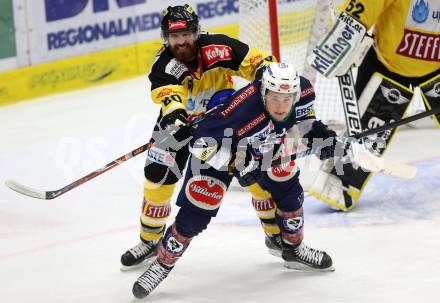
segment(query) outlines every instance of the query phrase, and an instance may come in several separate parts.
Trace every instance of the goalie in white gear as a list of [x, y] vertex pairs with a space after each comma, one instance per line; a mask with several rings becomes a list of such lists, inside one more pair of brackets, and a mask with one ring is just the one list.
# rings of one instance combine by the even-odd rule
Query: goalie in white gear
[[[351, 66], [359, 66], [355, 87], [361, 113], [361, 124], [363, 130], [383, 125], [401, 119], [405, 113], [412, 98], [414, 86], [420, 87], [425, 104], [429, 109], [440, 106], [440, 24], [431, 12], [440, 11], [440, 1], [412, 0], [346, 0], [343, 10], [332, 27], [317, 45], [308, 60], [317, 71], [328, 77], [344, 75]], [[323, 163], [315, 182], [309, 190], [309, 193], [339, 209], [346, 211], [352, 209], [359, 200], [371, 174], [350, 164], [343, 164], [343, 175], [336, 172], [334, 162], [327, 161]], [[376, 155], [382, 155], [388, 147], [396, 129], [383, 133], [382, 139], [387, 143], [383, 146], [373, 144], [371, 147]], [[371, 38], [366, 34], [374, 28], [374, 47], [369, 48]], [[433, 118], [439, 126], [440, 115]]]

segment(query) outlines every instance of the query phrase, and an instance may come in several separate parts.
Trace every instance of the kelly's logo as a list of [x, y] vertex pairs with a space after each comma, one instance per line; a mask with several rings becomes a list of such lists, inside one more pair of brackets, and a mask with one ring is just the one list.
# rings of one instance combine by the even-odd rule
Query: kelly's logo
[[223, 61], [232, 60], [232, 50], [229, 46], [223, 45], [209, 45], [201, 48], [202, 53], [204, 61], [208, 67], [220, 61]]

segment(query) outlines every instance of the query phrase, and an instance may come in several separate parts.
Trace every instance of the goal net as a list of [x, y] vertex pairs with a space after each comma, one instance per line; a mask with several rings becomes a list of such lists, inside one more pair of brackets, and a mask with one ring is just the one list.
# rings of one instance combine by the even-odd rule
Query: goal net
[[[240, 28], [240, 40], [269, 54], [275, 55], [278, 60], [292, 64], [304, 76], [314, 84], [316, 95], [315, 109], [317, 118], [334, 127], [345, 124], [344, 113], [337, 79], [327, 79], [314, 71], [306, 62], [306, 58], [318, 41], [331, 25], [331, 8], [328, 0], [239, 0], [240, 10], [239, 24]], [[424, 111], [425, 108], [420, 98], [416, 98], [410, 105], [409, 114]], [[337, 10], [342, 8], [343, 0], [335, 0], [335, 5]]]

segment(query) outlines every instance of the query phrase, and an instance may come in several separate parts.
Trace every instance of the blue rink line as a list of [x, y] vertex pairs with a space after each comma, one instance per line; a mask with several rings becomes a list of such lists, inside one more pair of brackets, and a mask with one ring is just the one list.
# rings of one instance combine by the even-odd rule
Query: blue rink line
[[[415, 178], [411, 180], [406, 180], [380, 174], [374, 174], [363, 193], [360, 201], [351, 212], [342, 212], [331, 209], [329, 205], [310, 195], [306, 195], [304, 204], [305, 212], [305, 218], [307, 226], [320, 227], [327, 227], [332, 226], [337, 227], [361, 225], [395, 224], [413, 220], [431, 220], [440, 219], [440, 159], [434, 159], [429, 161], [417, 163], [418, 172]], [[253, 210], [248, 193], [240, 193], [232, 200], [224, 201], [217, 217], [213, 219], [213, 223], [221, 224], [253, 225], [259, 223]]]

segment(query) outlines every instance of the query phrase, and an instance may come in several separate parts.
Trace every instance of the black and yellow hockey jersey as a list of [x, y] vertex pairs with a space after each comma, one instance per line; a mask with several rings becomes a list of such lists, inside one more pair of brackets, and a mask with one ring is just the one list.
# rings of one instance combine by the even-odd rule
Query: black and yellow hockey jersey
[[345, 11], [356, 18], [368, 28], [375, 25], [375, 43], [381, 60], [387, 67], [391, 71], [407, 77], [419, 77], [431, 73], [440, 68], [440, 1], [436, 0], [345, 0]]
[[181, 63], [174, 58], [168, 47], [164, 47], [159, 51], [148, 78], [151, 82], [151, 96], [154, 103], [162, 104], [162, 115], [167, 114], [179, 108], [185, 108], [189, 113], [196, 114], [205, 112], [207, 104], [214, 93], [224, 89], [233, 88], [233, 76], [239, 76], [249, 80], [253, 80], [256, 68], [263, 62], [268, 64], [273, 58], [256, 49], [250, 48], [247, 44], [222, 34], [212, 34], [202, 33], [197, 41], [198, 48], [196, 58], [187, 64]]

